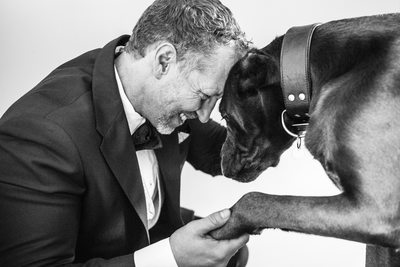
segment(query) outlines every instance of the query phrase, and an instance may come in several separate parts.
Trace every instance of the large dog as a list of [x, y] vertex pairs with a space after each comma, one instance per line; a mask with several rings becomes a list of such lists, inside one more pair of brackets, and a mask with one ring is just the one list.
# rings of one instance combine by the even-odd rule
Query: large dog
[[[389, 14], [328, 22], [317, 27], [313, 34], [309, 56], [309, 63], [312, 86], [312, 96], [309, 109], [309, 124], [306, 129], [305, 144], [310, 153], [321, 163], [331, 180], [340, 188], [342, 193], [335, 196], [321, 197], [282, 196], [253, 192], [246, 194], [232, 208], [232, 217], [224, 227], [212, 233], [215, 238], [231, 238], [244, 232], [255, 233], [265, 228], [275, 228], [345, 239], [392, 248], [393, 250], [380, 251], [376, 248], [376, 254], [386, 253], [392, 255], [391, 264], [397, 266], [394, 249], [400, 248], [400, 14]], [[281, 84], [281, 51], [283, 35], [260, 50], [252, 49], [231, 69], [220, 105], [221, 116], [226, 119], [228, 132], [222, 151], [222, 166], [224, 175], [242, 182], [252, 181], [265, 169], [278, 164], [280, 156], [296, 139], [285, 132], [282, 122], [292, 131], [290, 119], [282, 114], [285, 107]], [[368, 261], [371, 266], [383, 266], [375, 256]]]

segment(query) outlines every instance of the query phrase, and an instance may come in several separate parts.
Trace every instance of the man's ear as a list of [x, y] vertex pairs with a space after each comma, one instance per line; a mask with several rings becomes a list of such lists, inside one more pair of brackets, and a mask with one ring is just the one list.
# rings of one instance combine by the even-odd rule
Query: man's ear
[[157, 79], [159, 79], [164, 75], [166, 75], [169, 71], [171, 67], [171, 65], [175, 64], [177, 61], [177, 53], [175, 47], [171, 44], [167, 42], [165, 42], [156, 47], [155, 51], [155, 55], [153, 63], [153, 71]]

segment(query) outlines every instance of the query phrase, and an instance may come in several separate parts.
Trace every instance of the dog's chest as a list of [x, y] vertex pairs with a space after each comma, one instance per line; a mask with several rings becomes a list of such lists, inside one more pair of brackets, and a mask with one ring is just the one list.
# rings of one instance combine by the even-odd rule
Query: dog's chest
[[329, 177], [338, 189], [342, 190], [341, 182], [339, 176], [336, 171], [334, 165], [335, 160], [334, 157], [335, 153], [334, 152], [337, 148], [338, 143], [337, 136], [335, 136], [333, 127], [335, 126], [333, 122], [334, 118], [330, 117], [329, 119], [311, 118], [309, 128], [308, 126], [305, 141], [306, 147], [314, 158], [319, 161]]

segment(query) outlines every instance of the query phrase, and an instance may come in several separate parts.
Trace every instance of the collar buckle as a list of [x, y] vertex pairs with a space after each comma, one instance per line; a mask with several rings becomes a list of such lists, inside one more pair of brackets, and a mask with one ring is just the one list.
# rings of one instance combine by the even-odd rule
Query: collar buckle
[[297, 140], [297, 147], [299, 150], [302, 144], [302, 141], [305, 137], [306, 133], [306, 129], [309, 124], [308, 121], [299, 123], [294, 123], [290, 125], [290, 128], [294, 128], [295, 130], [295, 132], [291, 131], [286, 125], [285, 118], [286, 110], [284, 110], [281, 114], [281, 123], [285, 132], [291, 136], [296, 138]]

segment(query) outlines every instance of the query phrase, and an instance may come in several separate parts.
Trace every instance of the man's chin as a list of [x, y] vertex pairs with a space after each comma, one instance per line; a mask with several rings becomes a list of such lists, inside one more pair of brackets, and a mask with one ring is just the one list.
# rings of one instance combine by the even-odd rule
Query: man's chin
[[159, 132], [161, 134], [171, 134], [175, 129], [176, 128], [172, 128], [167, 126], [161, 125], [157, 125], [156, 130], [157, 128], [157, 132]]
[[174, 124], [176, 125], [172, 125], [173, 123], [169, 122], [171, 123], [165, 124], [167, 123], [159, 123], [156, 127], [157, 130], [160, 134], [167, 135], [171, 134], [175, 129], [176, 128], [182, 124], [181, 122], [177, 123]]
[[165, 135], [171, 134], [175, 129], [183, 124], [187, 119], [191, 119], [196, 118], [196, 116], [191, 114], [183, 114], [182, 112], [182, 114], [174, 116], [164, 120], [160, 120], [156, 127], [157, 131], [162, 134]]

